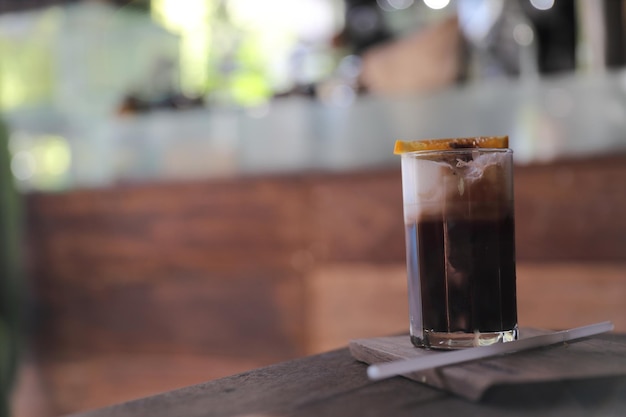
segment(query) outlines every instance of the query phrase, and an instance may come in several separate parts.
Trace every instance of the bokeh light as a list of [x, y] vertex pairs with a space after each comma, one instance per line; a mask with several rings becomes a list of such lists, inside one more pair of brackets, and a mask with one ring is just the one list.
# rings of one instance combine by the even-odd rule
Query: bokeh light
[[12, 157], [11, 162], [11, 171], [13, 175], [17, 180], [21, 181], [25, 181], [31, 179], [34, 175], [36, 171], [36, 162], [34, 157], [32, 153], [27, 151], [19, 151]]
[[414, 0], [377, 0], [377, 3], [380, 8], [385, 11], [391, 12], [391, 11], [408, 9], [410, 7], [414, 4]]
[[554, 6], [555, 0], [530, 0], [531, 5], [535, 8], [539, 10], [548, 10], [552, 8]]
[[68, 144], [64, 138], [57, 136], [45, 136], [37, 148], [38, 152], [38, 159], [40, 162], [42, 172], [51, 176], [57, 176], [62, 175], [67, 172], [70, 167], [71, 161], [71, 153]]
[[523, 23], [519, 23], [514, 27], [513, 34], [514, 39], [518, 44], [523, 46], [527, 46], [531, 45], [534, 39], [534, 33], [532, 28], [527, 24]]
[[206, 0], [186, 0], [184, 8], [178, 0], [152, 0], [151, 10], [153, 18], [167, 29], [180, 36], [180, 80], [182, 92], [192, 97], [203, 91], [206, 87], [209, 65], [209, 58], [211, 50], [212, 33], [210, 29], [210, 23], [214, 13], [214, 7], [210, 7], [213, 3]]
[[439, 10], [444, 8], [449, 5], [450, 1], [451, 0], [424, 0], [424, 4], [428, 7], [435, 10]]
[[12, 155], [10, 168], [13, 175], [21, 189], [33, 188], [50, 190], [61, 188], [68, 179], [72, 163], [72, 152], [67, 139], [58, 135], [46, 134], [35, 134], [17, 131], [11, 135], [9, 142], [9, 149]]

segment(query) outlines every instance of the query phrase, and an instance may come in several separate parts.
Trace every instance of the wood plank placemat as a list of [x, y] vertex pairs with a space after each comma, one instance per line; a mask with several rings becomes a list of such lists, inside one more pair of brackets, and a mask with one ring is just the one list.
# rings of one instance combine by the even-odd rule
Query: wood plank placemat
[[[522, 384], [616, 376], [626, 376], [626, 344], [609, 336], [589, 338], [572, 343], [562, 344], [506, 355], [404, 375], [404, 377], [453, 393], [473, 401], [479, 401], [490, 388], [501, 385]], [[355, 359], [370, 364], [386, 362], [423, 356], [445, 354], [441, 351], [414, 348], [407, 335], [354, 340], [349, 343], [350, 352]], [[547, 331], [531, 328], [522, 328], [519, 336], [524, 339]]]

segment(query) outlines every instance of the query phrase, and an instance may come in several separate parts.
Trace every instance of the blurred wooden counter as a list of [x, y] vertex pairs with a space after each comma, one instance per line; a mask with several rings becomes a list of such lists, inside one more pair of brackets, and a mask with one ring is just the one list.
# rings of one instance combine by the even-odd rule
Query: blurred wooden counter
[[[146, 185], [130, 185], [57, 194], [32, 194], [27, 197], [31, 278], [35, 305], [37, 358], [53, 415], [93, 408], [226, 375], [246, 369], [345, 345], [349, 339], [401, 332], [407, 328], [403, 225], [400, 169], [346, 174], [316, 174]], [[520, 325], [540, 327], [569, 327], [601, 320], [613, 320], [618, 331], [626, 331], [626, 191], [626, 155], [516, 167], [516, 218]]]

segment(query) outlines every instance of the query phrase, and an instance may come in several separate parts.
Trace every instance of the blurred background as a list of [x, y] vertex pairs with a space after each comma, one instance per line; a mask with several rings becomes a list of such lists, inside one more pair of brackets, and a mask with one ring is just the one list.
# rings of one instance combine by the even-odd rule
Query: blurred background
[[399, 159], [391, 153], [395, 139], [509, 134], [515, 154], [519, 325], [559, 329], [613, 319], [618, 331], [626, 331], [626, 143], [626, 3], [622, 0], [140, 0], [130, 1], [0, 0], [0, 380], [0, 416], [49, 417], [95, 408], [217, 378], [272, 363], [343, 346], [351, 339], [408, 331]]

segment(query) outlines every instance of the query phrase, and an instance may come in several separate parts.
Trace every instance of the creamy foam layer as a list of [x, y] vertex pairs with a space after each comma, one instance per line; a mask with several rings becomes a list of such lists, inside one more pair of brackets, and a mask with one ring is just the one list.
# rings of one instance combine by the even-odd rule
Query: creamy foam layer
[[405, 223], [413, 223], [419, 220], [448, 218], [487, 219], [501, 218], [512, 213], [512, 200], [511, 171], [508, 167], [511, 155], [504, 152], [476, 152], [462, 154], [458, 153], [438, 154], [436, 159], [431, 156], [430, 159], [408, 155], [402, 158], [402, 177], [405, 219]]

